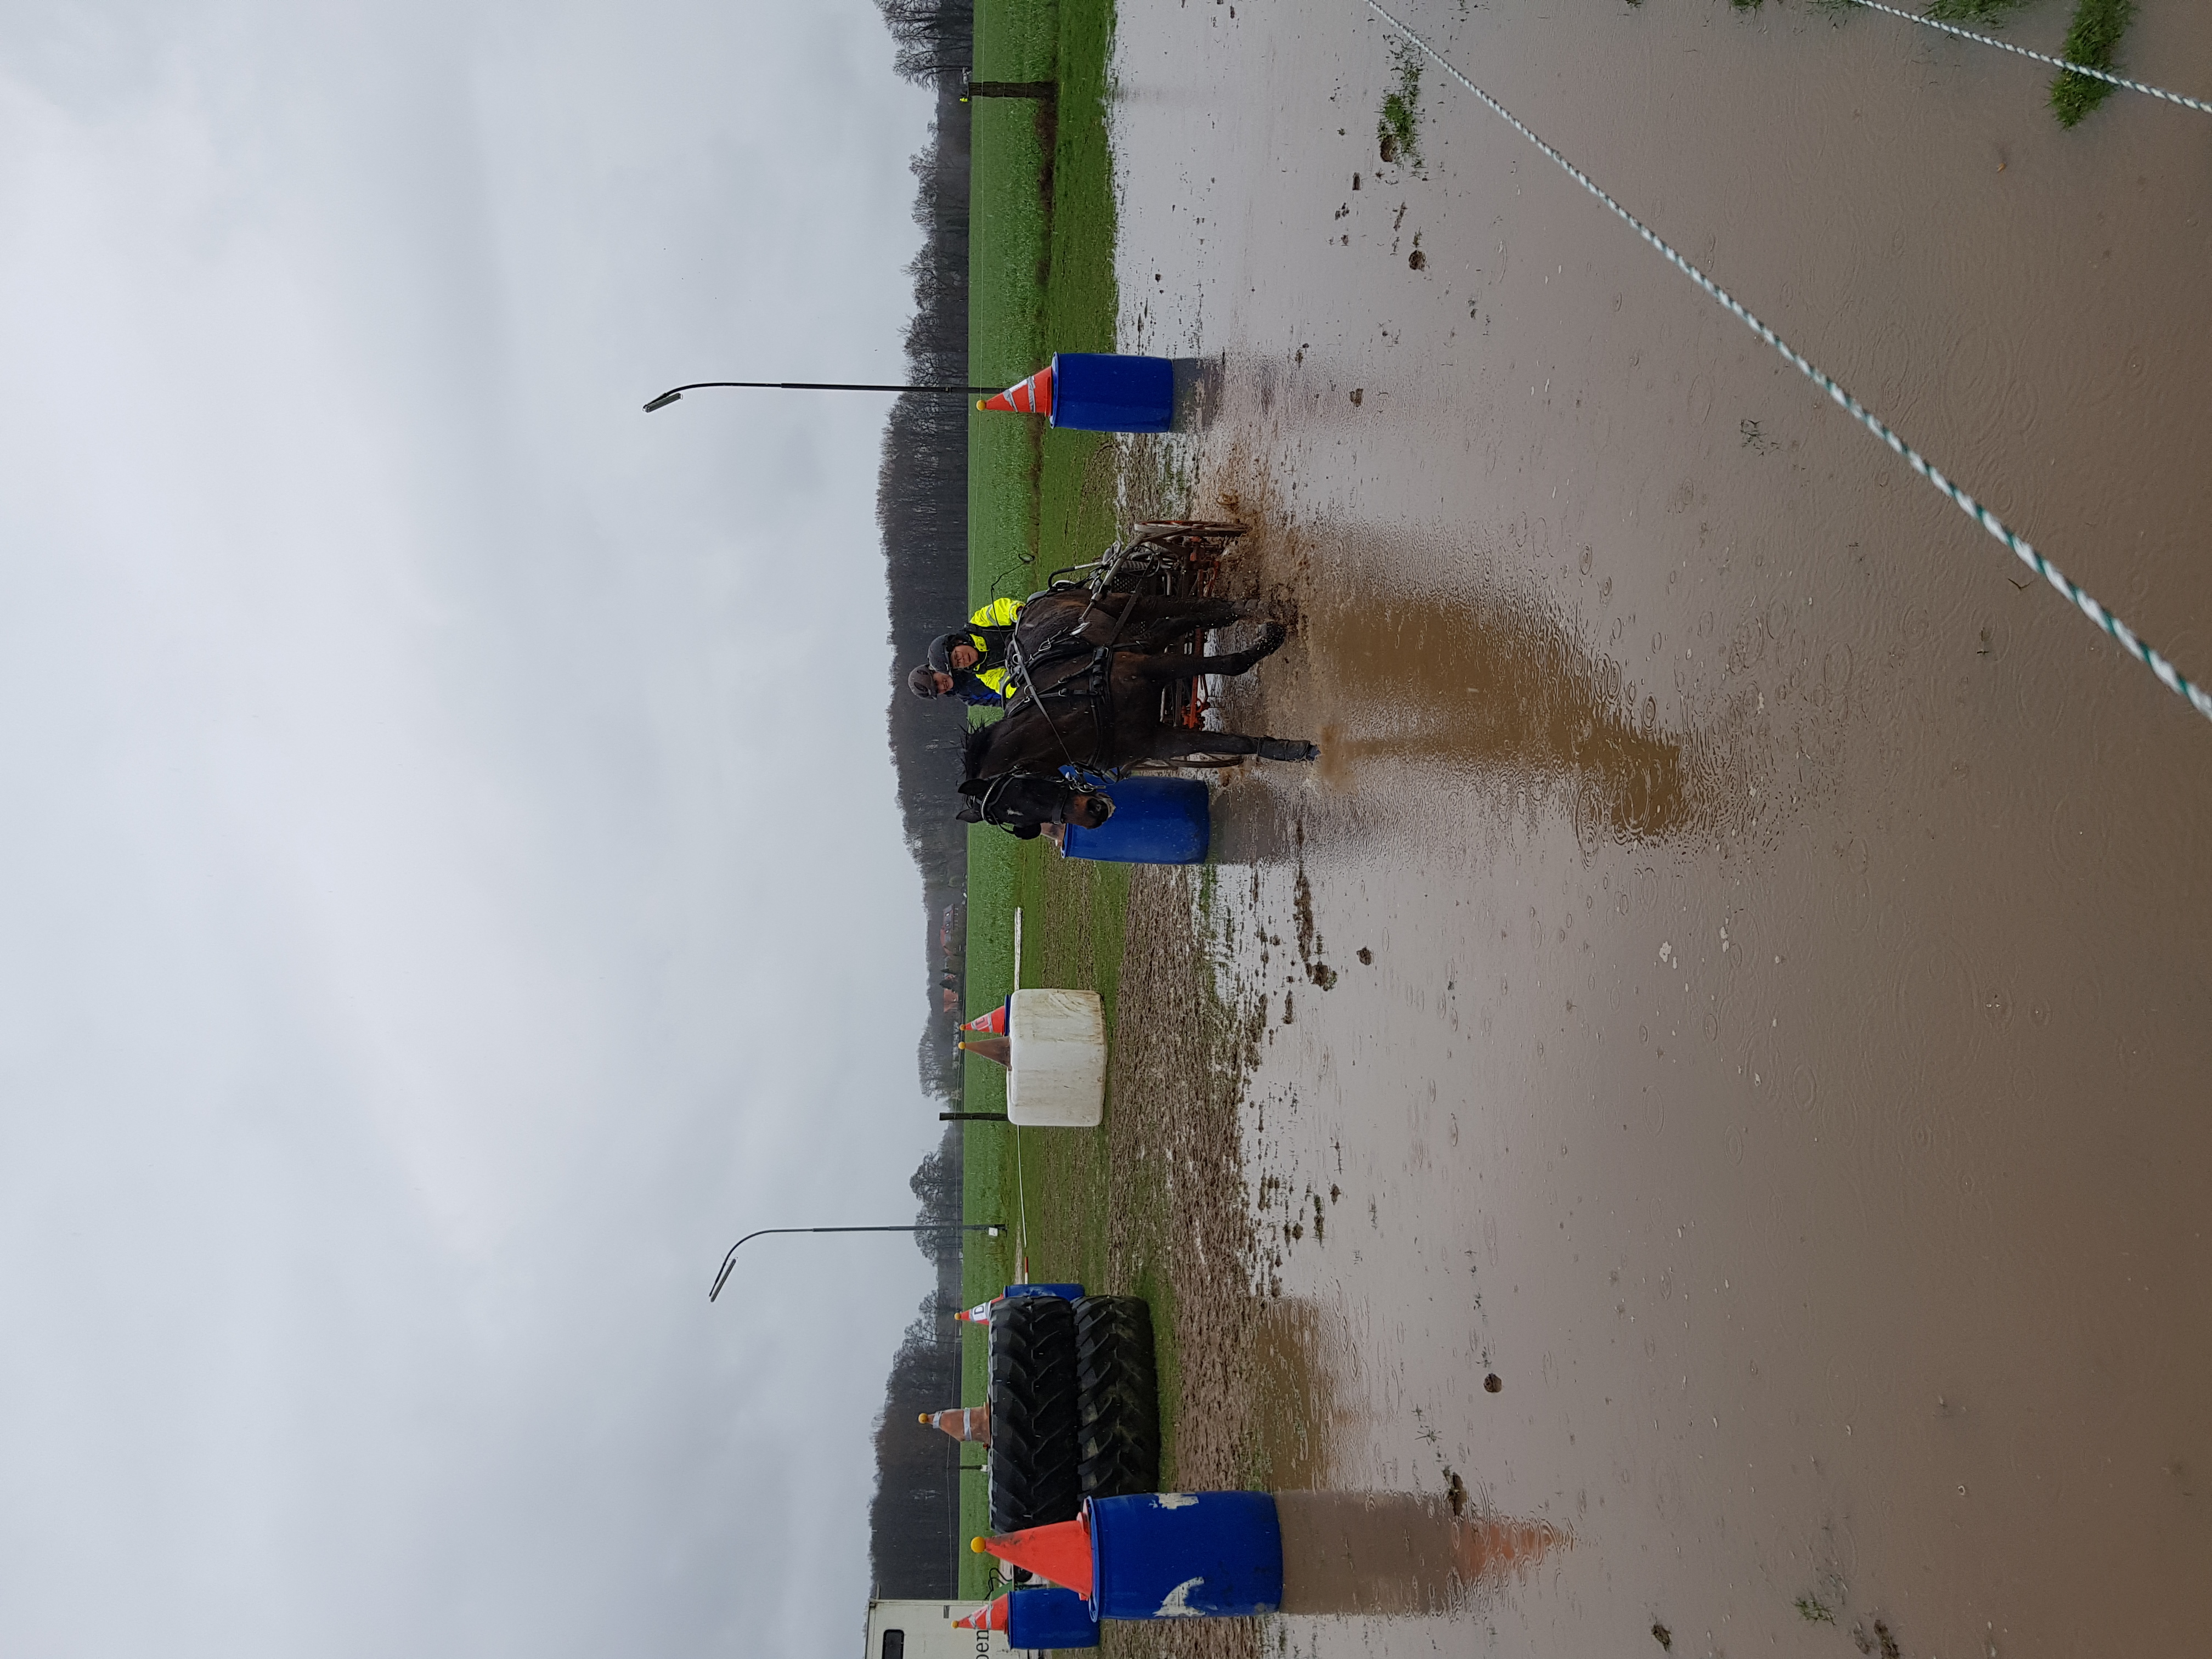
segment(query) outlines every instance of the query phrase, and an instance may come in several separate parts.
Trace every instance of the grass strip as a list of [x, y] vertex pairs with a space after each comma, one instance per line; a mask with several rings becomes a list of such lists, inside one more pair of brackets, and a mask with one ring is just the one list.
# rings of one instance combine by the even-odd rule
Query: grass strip
[[2024, 3], [2026, 0], [1935, 0], [1922, 14], [1931, 20], [1962, 25], [1978, 25], [1989, 27], [1998, 27], [2013, 12]]
[[[1043, 366], [1053, 350], [1113, 350], [1119, 302], [1114, 268], [1115, 212], [1106, 114], [1114, 9], [1097, 0], [977, 0], [975, 59], [976, 78], [1056, 82], [1054, 100], [982, 100], [974, 105], [970, 301], [970, 380], [1011, 384]], [[1058, 431], [1033, 418], [970, 411], [969, 601], [1036, 592], [1053, 568], [1097, 555], [1118, 532], [1117, 493], [1103, 465], [1117, 453], [1104, 434]], [[1125, 930], [1127, 869], [1063, 860], [1042, 841], [1019, 842], [994, 828], [975, 826], [969, 839], [967, 990], [969, 1018], [997, 1006], [1013, 985], [1012, 917], [1024, 912], [1024, 984], [1098, 989], [1112, 1030]], [[964, 1127], [963, 1200], [969, 1218], [1020, 1223], [1025, 1190], [1031, 1277], [1107, 1285], [1104, 1135], [972, 1122]], [[971, 1304], [996, 1294], [1016, 1273], [1016, 1239], [973, 1237], [963, 1260], [963, 1298]], [[1004, 1110], [1006, 1072], [972, 1058], [963, 1066], [964, 1109]], [[986, 1337], [973, 1328], [963, 1338], [963, 1399], [980, 1403], [988, 1395]], [[962, 1477], [962, 1538], [988, 1530], [986, 1482], [980, 1474]], [[962, 1545], [955, 1554], [962, 1596], [988, 1595], [993, 1563]]]
[[[2117, 48], [2136, 9], [2133, 0], [2079, 0], [2060, 55], [2069, 61], [2107, 72], [2115, 72]], [[2116, 90], [2112, 83], [2067, 70], [2053, 77], [2049, 94], [2050, 105], [2063, 127], [2073, 128]]]

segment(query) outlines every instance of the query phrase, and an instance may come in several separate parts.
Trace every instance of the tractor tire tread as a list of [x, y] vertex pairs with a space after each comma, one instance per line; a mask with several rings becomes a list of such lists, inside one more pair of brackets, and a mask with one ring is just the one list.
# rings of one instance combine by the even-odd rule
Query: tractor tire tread
[[1156, 1352], [1149, 1309], [1140, 1298], [1124, 1297], [1087, 1297], [1075, 1304], [1079, 1393], [1079, 1479], [1083, 1496], [1100, 1498], [1130, 1495], [1158, 1490], [1160, 1445]]
[[992, 1447], [988, 1456], [991, 1525], [994, 1533], [1013, 1532], [1074, 1518], [1080, 1506], [1079, 1395], [1076, 1323], [1073, 1304], [1058, 1297], [1037, 1296], [1000, 1302], [992, 1310], [988, 1400], [992, 1408]]

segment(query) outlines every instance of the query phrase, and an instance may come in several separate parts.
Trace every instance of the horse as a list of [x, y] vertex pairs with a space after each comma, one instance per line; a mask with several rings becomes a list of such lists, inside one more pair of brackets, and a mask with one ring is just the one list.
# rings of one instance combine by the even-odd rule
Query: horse
[[1156, 653], [1185, 636], [1206, 629], [1224, 627], [1239, 619], [1271, 615], [1273, 607], [1262, 600], [1178, 597], [1110, 592], [1095, 596], [1084, 589], [1062, 587], [1037, 593], [1026, 601], [1013, 630], [1012, 645], [1023, 656], [1035, 660], [1057, 647], [1095, 648], [1109, 646], [1117, 650]]
[[[1288, 635], [1280, 623], [1269, 622], [1254, 647], [1241, 652], [1211, 653], [1157, 653], [1096, 645], [1087, 625], [1036, 657], [1024, 655], [1013, 681], [1018, 691], [1000, 720], [973, 729], [963, 744], [963, 795], [978, 796], [973, 786], [1015, 772], [1048, 778], [1069, 766], [1103, 773], [1146, 761], [1188, 763], [1252, 756], [1283, 761], [1311, 761], [1320, 751], [1309, 742], [1181, 727], [1162, 720], [1161, 692], [1164, 685], [1206, 675], [1240, 676], [1279, 648]], [[1184, 631], [1254, 613], [1256, 602], [1139, 598], [1130, 611], [1133, 622], [1146, 617]]]
[[1113, 814], [1114, 804], [1108, 793], [1058, 775], [1012, 771], [987, 780], [971, 780], [960, 786], [964, 802], [956, 817], [963, 822], [994, 823], [1024, 839], [1036, 838], [1048, 825], [1074, 825], [1092, 830], [1101, 827]]

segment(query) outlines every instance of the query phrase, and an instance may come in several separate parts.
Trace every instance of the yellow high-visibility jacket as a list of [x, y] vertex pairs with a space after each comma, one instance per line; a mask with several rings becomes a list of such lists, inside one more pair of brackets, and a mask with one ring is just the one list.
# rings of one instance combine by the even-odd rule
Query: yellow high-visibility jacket
[[[983, 634], [969, 634], [969, 641], [990, 665], [978, 668], [975, 678], [1003, 700], [1009, 695], [1008, 670], [1005, 662], [1003, 635], [996, 639]], [[1022, 611], [1024, 601], [1006, 597], [996, 598], [975, 611], [969, 619], [970, 629], [1006, 629], [1012, 627]]]

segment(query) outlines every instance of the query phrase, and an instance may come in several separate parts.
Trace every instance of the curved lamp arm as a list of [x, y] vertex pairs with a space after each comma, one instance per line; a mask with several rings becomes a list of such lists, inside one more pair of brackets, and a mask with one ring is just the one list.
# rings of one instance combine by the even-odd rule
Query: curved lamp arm
[[[684, 392], [702, 388], [724, 387], [799, 390], [848, 390], [884, 392], [912, 392], [991, 395], [1006, 389], [1000, 386], [933, 385], [908, 386], [850, 383], [770, 382], [705, 382], [687, 384], [665, 392], [642, 406], [649, 413], [679, 400]], [[783, 1231], [823, 1231], [826, 1230], [779, 1230]]]
[[927, 1224], [914, 1225], [847, 1226], [799, 1228], [778, 1228], [758, 1230], [739, 1238], [729, 1249], [709, 1291], [709, 1302], [714, 1301], [732, 1270], [735, 1255], [744, 1243], [759, 1237], [780, 1234], [871, 1232], [982, 1231], [994, 1237], [1003, 1231], [1004, 1223], [977, 1224]]

